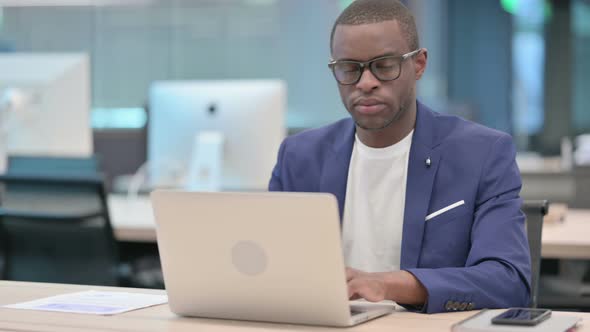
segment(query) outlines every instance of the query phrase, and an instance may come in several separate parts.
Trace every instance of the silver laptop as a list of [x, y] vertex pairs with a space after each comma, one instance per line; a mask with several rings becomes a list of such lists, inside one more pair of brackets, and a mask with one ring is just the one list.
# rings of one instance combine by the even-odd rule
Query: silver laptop
[[349, 302], [341, 246], [341, 238], [337, 202], [334, 196], [329, 194], [277, 193], [204, 193], [161, 190], [153, 192], [151, 196], [157, 227], [157, 238], [170, 309], [177, 315], [216, 318], [334, 326], [351, 326], [392, 312], [395, 305], [360, 302]]

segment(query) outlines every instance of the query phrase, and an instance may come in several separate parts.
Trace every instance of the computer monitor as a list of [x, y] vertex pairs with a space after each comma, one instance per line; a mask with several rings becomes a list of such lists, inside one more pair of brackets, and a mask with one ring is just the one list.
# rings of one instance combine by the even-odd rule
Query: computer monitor
[[0, 55], [0, 100], [3, 123], [1, 128], [3, 139], [3, 148], [7, 155], [26, 156], [43, 156], [86, 157], [92, 155], [92, 133], [90, 125], [90, 102], [89, 59], [86, 54], [5, 53]]
[[[211, 81], [162, 81], [153, 83], [150, 90], [148, 145], [148, 173], [152, 187], [186, 187], [199, 150], [207, 149], [209, 154], [215, 154], [211, 145], [221, 145], [222, 164], [220, 172], [221, 180], [219, 190], [230, 191], [251, 191], [266, 190], [272, 169], [276, 161], [278, 149], [285, 136], [286, 83], [279, 80], [213, 80]], [[209, 139], [210, 143], [201, 144]], [[197, 138], [200, 132], [201, 138]]]

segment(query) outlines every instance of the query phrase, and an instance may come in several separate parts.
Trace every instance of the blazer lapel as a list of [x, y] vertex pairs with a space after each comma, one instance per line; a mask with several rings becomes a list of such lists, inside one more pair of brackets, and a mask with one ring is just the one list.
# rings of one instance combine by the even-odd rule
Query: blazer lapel
[[434, 181], [440, 160], [440, 154], [437, 150], [433, 150], [435, 144], [434, 117], [433, 113], [421, 104], [417, 102], [417, 114], [416, 125], [409, 158], [404, 216], [401, 255], [401, 269], [418, 267], [418, 262], [421, 250], [426, 216], [428, 211]]
[[340, 216], [342, 222], [345, 199], [349, 166], [353, 147], [355, 130], [354, 122], [351, 119], [346, 125], [345, 129], [341, 135], [335, 139], [331, 150], [327, 155], [323, 165], [320, 183], [320, 192], [326, 192], [334, 194], [337, 198]]

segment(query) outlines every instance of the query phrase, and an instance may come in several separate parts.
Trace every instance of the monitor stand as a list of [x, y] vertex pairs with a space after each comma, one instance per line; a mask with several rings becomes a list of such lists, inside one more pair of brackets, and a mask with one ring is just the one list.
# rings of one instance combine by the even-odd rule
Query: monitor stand
[[195, 136], [194, 142], [185, 185], [185, 189], [192, 191], [221, 191], [223, 172], [223, 158], [224, 136], [222, 132], [216, 131], [202, 131]]

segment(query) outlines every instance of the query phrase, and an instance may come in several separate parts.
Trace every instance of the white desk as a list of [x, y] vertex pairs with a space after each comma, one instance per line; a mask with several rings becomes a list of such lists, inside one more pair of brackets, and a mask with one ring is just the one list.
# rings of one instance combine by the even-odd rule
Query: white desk
[[[547, 258], [559, 258], [590, 259], [590, 214], [590, 210], [583, 210], [569, 209], [564, 223], [545, 223], [543, 231], [542, 244], [542, 257]], [[155, 224], [150, 202], [148, 196], [141, 196], [134, 200], [129, 200], [124, 196], [112, 196], [108, 199], [111, 218], [117, 239], [122, 241], [143, 242], [156, 242]]]
[[156, 242], [156, 227], [153, 213], [150, 201], [148, 196], [140, 196], [130, 199], [123, 195], [108, 195], [108, 201], [109, 213], [116, 238], [121, 241], [142, 242]]
[[[82, 331], [98, 332], [103, 331], [163, 331], [192, 332], [197, 331], [250, 332], [322, 331], [344, 331], [348, 332], [365, 331], [403, 331], [432, 332], [449, 331], [453, 324], [477, 312], [468, 312], [448, 313], [429, 315], [398, 311], [384, 317], [350, 328], [322, 328], [314, 326], [307, 326], [224, 320], [189, 318], [178, 317], [170, 312], [168, 305], [160, 305], [112, 316], [99, 316], [52, 312], [0, 308], [0, 330], [21, 331], [61, 331], [65, 332]], [[92, 289], [160, 294], [164, 291], [140, 289], [37, 283], [0, 281], [0, 305], [12, 304], [65, 293]], [[575, 313], [557, 312], [552, 315], [571, 315], [583, 318], [585, 322], [590, 321], [590, 313]], [[576, 332], [590, 332], [590, 326], [584, 324]]]
[[567, 212], [565, 221], [562, 223], [544, 223], [543, 227], [542, 246], [542, 258], [590, 259], [590, 210], [581, 210], [571, 209]]

